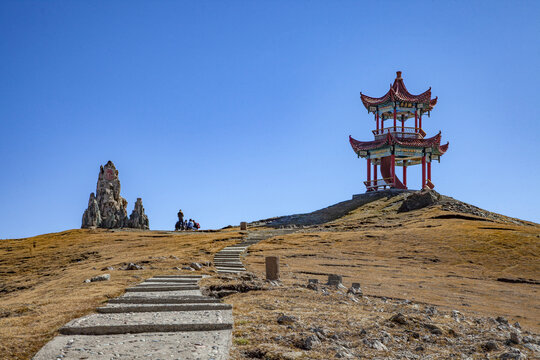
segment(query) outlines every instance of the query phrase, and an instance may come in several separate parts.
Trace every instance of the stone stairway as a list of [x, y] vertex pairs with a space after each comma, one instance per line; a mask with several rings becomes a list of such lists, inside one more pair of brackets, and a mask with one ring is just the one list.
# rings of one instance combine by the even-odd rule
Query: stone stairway
[[43, 347], [34, 357], [35, 360], [56, 359], [170, 359], [192, 359], [219, 360], [228, 358], [233, 322], [231, 305], [222, 303], [218, 299], [202, 296], [197, 283], [203, 276], [195, 275], [164, 275], [151, 278], [132, 288], [128, 288], [123, 296], [110, 300], [106, 306], [98, 308], [96, 314], [91, 314], [71, 321], [59, 330], [60, 334]]
[[271, 230], [266, 230], [250, 231], [245, 239], [240, 243], [226, 247], [214, 255], [214, 265], [218, 273], [240, 273], [246, 271], [246, 270], [242, 262], [242, 257], [247, 251], [248, 247], [261, 241], [275, 236], [282, 235], [294, 232], [296, 230], [284, 229], [275, 229]]

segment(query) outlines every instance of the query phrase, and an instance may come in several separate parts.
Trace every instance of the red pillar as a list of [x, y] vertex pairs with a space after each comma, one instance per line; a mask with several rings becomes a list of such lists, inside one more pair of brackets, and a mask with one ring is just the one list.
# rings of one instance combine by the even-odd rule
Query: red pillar
[[406, 132], [405, 131], [404, 128], [405, 120], [404, 115], [402, 115], [402, 133]]
[[367, 159], [367, 178], [368, 186], [371, 186], [371, 160], [369, 159]]
[[406, 162], [404, 159], [403, 168], [403, 184], [404, 184], [406, 188], [407, 186], [407, 171]]
[[381, 120], [380, 127], [381, 131], [379, 132], [382, 134], [384, 134], [384, 117], [381, 117], [380, 120]]
[[427, 163], [427, 178], [430, 182], [431, 181], [431, 161]]
[[393, 118], [394, 122], [394, 132], [398, 129], [396, 129], [397, 127], [397, 113], [396, 106], [394, 106]]
[[419, 127], [421, 130], [422, 126], [422, 115], [420, 115], [419, 118]]
[[426, 161], [425, 154], [422, 158], [422, 184], [421, 189], [423, 189], [426, 183]]
[[395, 156], [393, 153], [391, 156], [391, 166], [392, 182], [394, 183], [394, 187], [396, 182], [395, 180], [396, 178], [395, 167]]
[[376, 115], [376, 129], [377, 129], [376, 133], [379, 134], [379, 114], [377, 110]]
[[418, 132], [418, 118], [417, 109], [415, 109], [415, 132]]
[[377, 183], [377, 165], [375, 164], [373, 164], [373, 176], [374, 184], [376, 187]]

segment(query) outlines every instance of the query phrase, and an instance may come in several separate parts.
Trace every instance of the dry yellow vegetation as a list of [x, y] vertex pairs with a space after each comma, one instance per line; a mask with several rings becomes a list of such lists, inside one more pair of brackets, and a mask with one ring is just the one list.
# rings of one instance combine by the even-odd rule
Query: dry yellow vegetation
[[[0, 241], [0, 359], [28, 359], [56, 334], [57, 330], [69, 320], [89, 313], [109, 299], [121, 295], [126, 288], [156, 274], [171, 274], [182, 273], [174, 268], [196, 261], [211, 261], [213, 253], [223, 247], [236, 242], [242, 237], [237, 231], [224, 231], [217, 233], [172, 233], [155, 231], [81, 230], [71, 230], [62, 232], [21, 239]], [[111, 281], [83, 283], [85, 279], [104, 273], [111, 273]], [[130, 261], [144, 266], [144, 270], [124, 271], [118, 269]], [[101, 269], [109, 266], [115, 267], [113, 271]]]
[[[502, 217], [488, 219], [446, 211], [438, 206], [402, 213], [397, 212], [402, 196], [370, 201], [340, 218], [323, 224], [301, 227], [295, 233], [271, 238], [251, 247], [245, 261], [249, 270], [263, 277], [264, 256], [280, 255], [283, 287], [265, 291], [257, 291], [229, 296], [224, 300], [234, 305], [236, 346], [233, 350], [233, 358], [243, 358], [242, 349], [270, 339], [268, 331], [284, 332], [283, 327], [275, 327], [276, 313], [298, 310], [303, 318], [319, 325], [334, 316], [337, 324], [344, 321], [362, 321], [363, 313], [349, 303], [342, 303], [336, 294], [323, 297], [300, 287], [311, 277], [324, 282], [328, 274], [342, 274], [346, 286], [359, 281], [365, 293], [375, 299], [379, 297], [405, 299], [480, 316], [504, 316], [535, 332], [540, 329], [540, 307], [538, 294], [540, 275], [540, 225]], [[211, 261], [214, 253], [223, 247], [239, 241], [243, 233], [234, 228], [215, 232], [181, 233], [150, 231], [73, 230], [23, 239], [0, 241], [0, 357], [6, 359], [28, 359], [68, 321], [88, 313], [110, 298], [118, 296], [128, 287], [156, 274], [180, 273], [172, 268], [195, 261]], [[83, 280], [104, 273], [111, 273], [111, 281], [86, 284]], [[118, 271], [127, 262], [141, 263], [146, 269], [137, 271]], [[498, 278], [523, 279], [526, 283], [500, 282]], [[114, 271], [101, 271], [108, 266], [114, 266]], [[329, 306], [334, 302], [337, 306], [330, 311]], [[346, 316], [348, 311], [356, 311], [354, 315]], [[206, 283], [221, 281], [215, 278]], [[372, 307], [381, 307], [372, 301]], [[320, 354], [313, 358], [325, 358]]]

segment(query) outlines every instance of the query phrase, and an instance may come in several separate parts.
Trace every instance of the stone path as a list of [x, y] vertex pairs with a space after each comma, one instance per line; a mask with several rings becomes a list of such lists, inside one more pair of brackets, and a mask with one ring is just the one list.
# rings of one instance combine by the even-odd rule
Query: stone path
[[[203, 296], [198, 285], [201, 275], [164, 275], [151, 278], [131, 288], [126, 289], [125, 294], [108, 302], [106, 306], [97, 308], [97, 312], [71, 321], [59, 330], [60, 334], [48, 343], [34, 356], [33, 360], [58, 359], [64, 360], [77, 359], [144, 359], [222, 360], [228, 358], [232, 335], [233, 321], [231, 305], [222, 303], [219, 299]], [[239, 273], [246, 270], [240, 258], [251, 245], [268, 238], [293, 232], [294, 230], [251, 231], [241, 243], [224, 248], [214, 256], [214, 265], [219, 273]]]
[[195, 359], [214, 360], [227, 359], [231, 342], [231, 335], [233, 324], [232, 309], [231, 305], [222, 303], [218, 299], [202, 296], [197, 283], [203, 276], [193, 275], [170, 275], [168, 276], [157, 276], [127, 290], [123, 296], [110, 300], [106, 306], [98, 308], [96, 313], [69, 322], [60, 329], [60, 334], [43, 347], [35, 356], [34, 360], [65, 359]]
[[245, 239], [240, 243], [226, 247], [214, 255], [214, 265], [218, 273], [240, 273], [246, 271], [246, 270], [242, 262], [242, 256], [245, 254], [248, 247], [261, 241], [275, 236], [282, 235], [294, 232], [296, 230], [284, 229], [275, 229], [269, 230], [250, 231]]

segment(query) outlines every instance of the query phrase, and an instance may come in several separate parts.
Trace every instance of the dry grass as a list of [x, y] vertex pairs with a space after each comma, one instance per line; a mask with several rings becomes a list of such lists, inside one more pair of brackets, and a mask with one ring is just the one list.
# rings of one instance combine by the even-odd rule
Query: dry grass
[[406, 213], [396, 213], [400, 199], [393, 198], [368, 204], [333, 222], [262, 242], [250, 248], [250, 254], [247, 258], [248, 268], [262, 275], [264, 256], [279, 254], [284, 278], [306, 281], [309, 277], [325, 281], [327, 274], [342, 274], [346, 284], [360, 281], [365, 293], [420, 301], [453, 308], [465, 312], [470, 311], [485, 314], [500, 314], [519, 321], [536, 330], [540, 329], [540, 303], [538, 299], [538, 285], [528, 284], [513, 284], [497, 281], [497, 278], [522, 278], [540, 281], [540, 226], [536, 224], [514, 224], [507, 222], [438, 218], [452, 214], [434, 207]]
[[[57, 330], [69, 320], [91, 312], [108, 299], [122, 294], [125, 288], [156, 274], [181, 273], [173, 268], [196, 261], [211, 261], [213, 253], [225, 246], [237, 242], [241, 235], [236, 231], [213, 233], [172, 233], [143, 231], [72, 230], [63, 232], [16, 240], [5, 240], [0, 242], [0, 359], [28, 359], [42, 346], [55, 335]], [[111, 273], [111, 280], [106, 282], [82, 283], [86, 279], [102, 273]], [[145, 270], [133, 271], [117, 270], [126, 262], [142, 264]], [[114, 266], [114, 271], [100, 271], [106, 266]]]
[[[302, 319], [299, 332], [311, 326], [328, 326], [333, 329], [350, 322], [352, 332], [371, 326], [364, 321], [380, 311], [390, 311], [395, 304], [382, 305], [376, 302], [377, 296], [413, 300], [419, 303], [433, 304], [445, 310], [456, 309], [469, 316], [504, 316], [533, 331], [540, 330], [539, 286], [531, 284], [513, 284], [497, 281], [498, 277], [540, 280], [540, 226], [503, 219], [499, 220], [448, 218], [451, 213], [436, 207], [398, 214], [400, 196], [369, 203], [333, 222], [301, 229], [296, 233], [266, 240], [252, 247], [246, 259], [248, 269], [263, 277], [264, 256], [280, 255], [284, 287], [229, 296], [226, 301], [234, 304], [235, 326], [235, 345], [232, 358], [243, 358], [243, 350], [250, 347], [270, 348], [294, 342], [286, 327], [275, 325], [276, 314], [289, 311]], [[190, 233], [184, 234], [148, 231], [73, 230], [31, 238], [0, 241], [0, 359], [27, 359], [56, 334], [57, 329], [70, 320], [91, 312], [108, 299], [120, 295], [125, 288], [156, 274], [179, 273], [174, 267], [196, 261], [212, 260], [213, 254], [223, 247], [238, 241], [241, 234], [237, 228], [213, 233]], [[331, 273], [344, 275], [344, 284], [360, 282], [371, 303], [354, 304], [339, 294], [321, 295], [300, 287], [310, 278], [317, 278], [323, 283]], [[111, 273], [111, 281], [86, 284], [82, 280], [106, 272]], [[119, 271], [119, 267], [128, 262], [142, 263], [145, 269], [140, 271]], [[325, 358], [323, 351], [309, 353], [308, 358]], [[106, 265], [115, 267], [115, 271], [101, 271]], [[281, 340], [272, 340], [277, 335], [286, 337]]]

